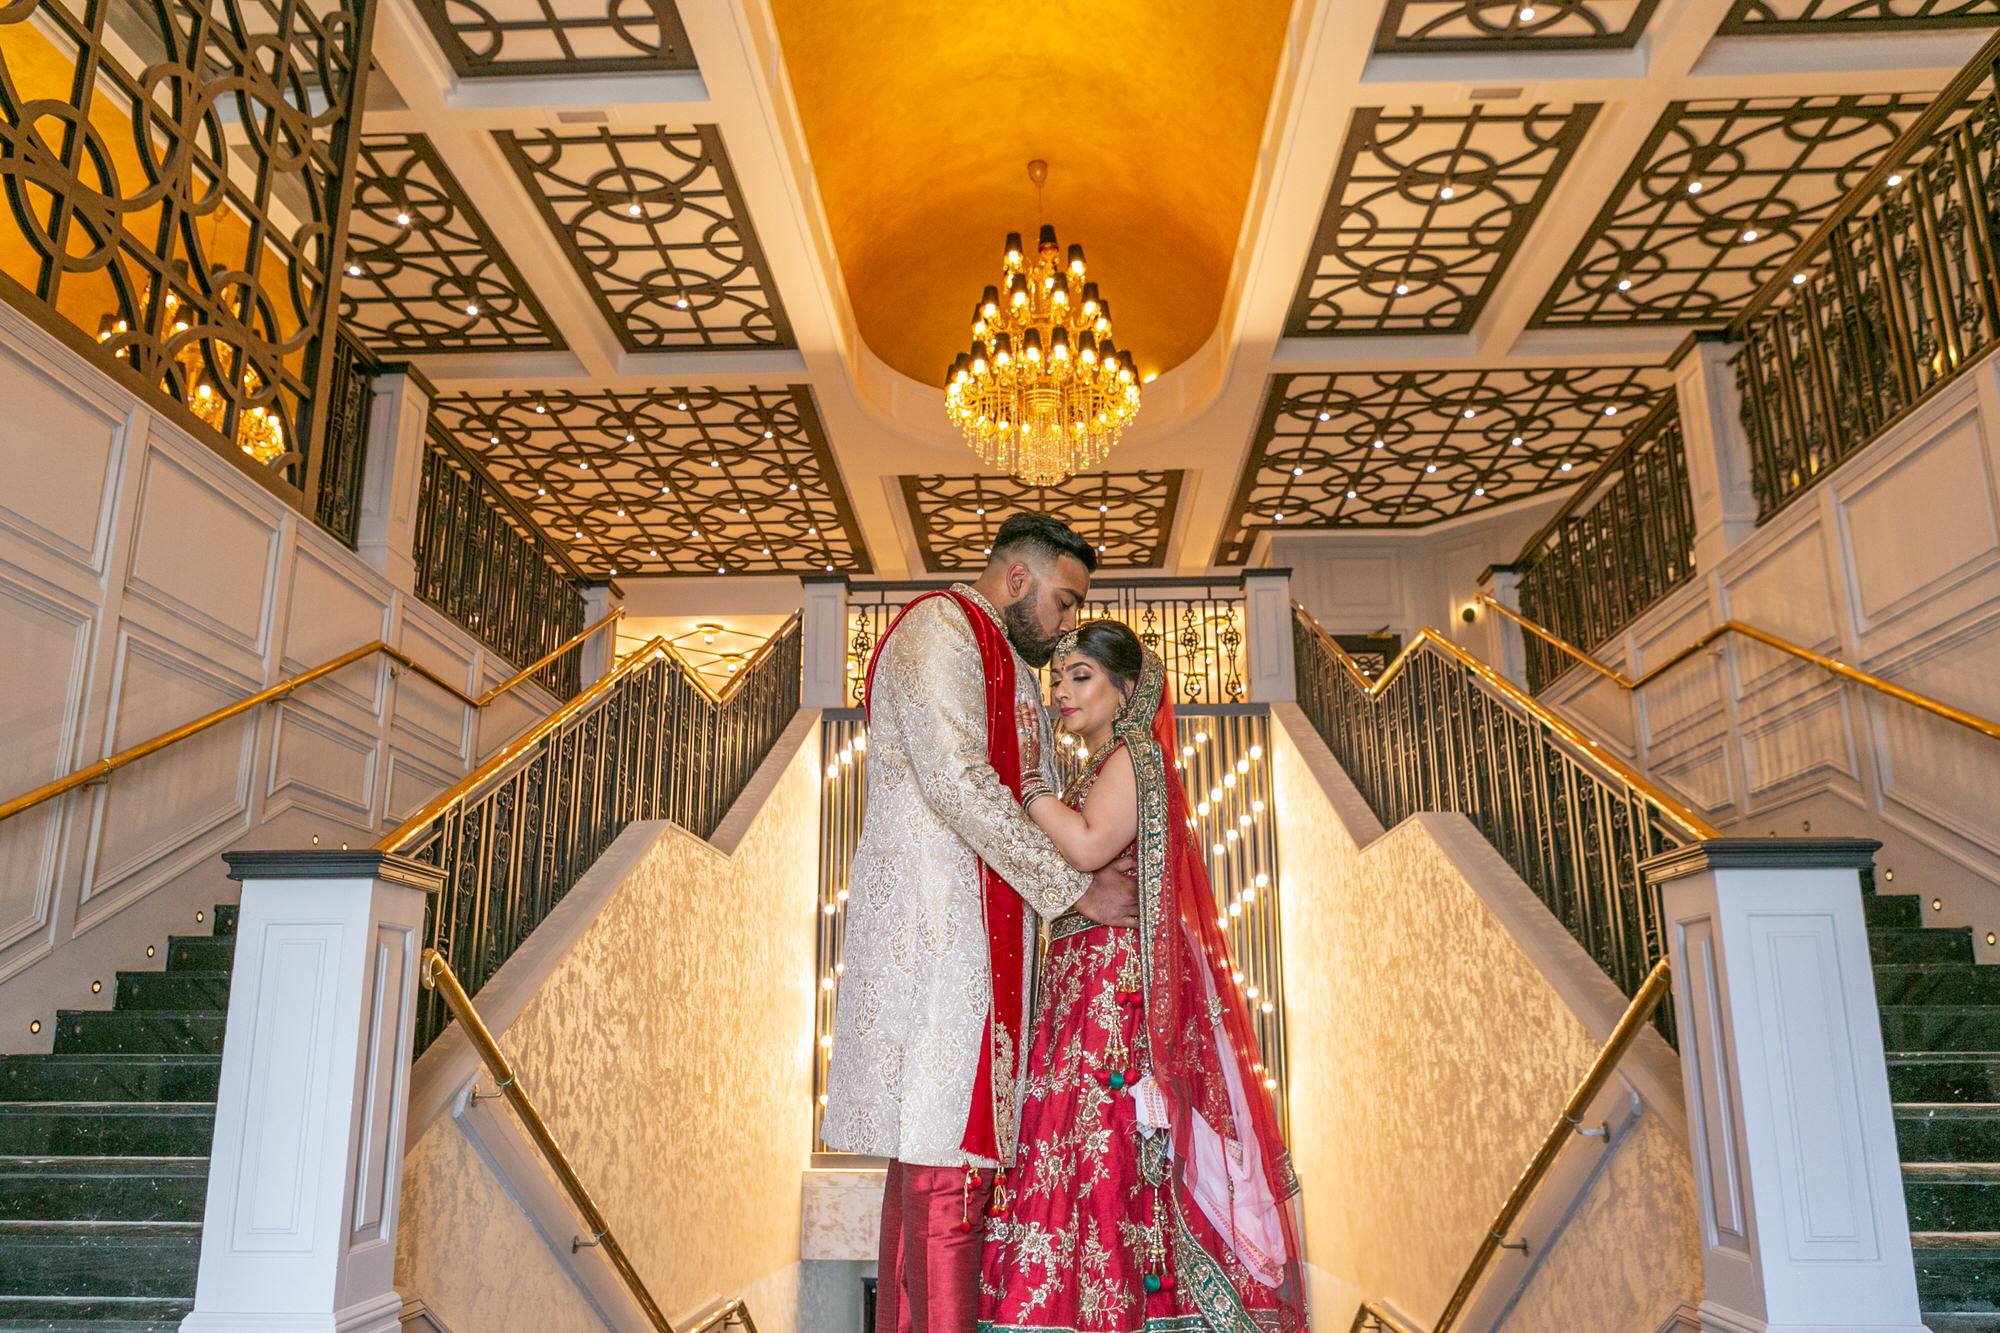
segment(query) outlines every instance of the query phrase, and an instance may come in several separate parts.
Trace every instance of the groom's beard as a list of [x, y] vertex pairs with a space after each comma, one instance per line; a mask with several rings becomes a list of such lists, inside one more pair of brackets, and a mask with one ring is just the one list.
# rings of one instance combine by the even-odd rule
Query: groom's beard
[[1061, 633], [1045, 634], [1035, 622], [1031, 608], [1036, 600], [1038, 585], [1032, 584], [1018, 601], [1000, 608], [1001, 617], [1009, 640], [1027, 663], [1036, 670], [1046, 666], [1060, 637]]

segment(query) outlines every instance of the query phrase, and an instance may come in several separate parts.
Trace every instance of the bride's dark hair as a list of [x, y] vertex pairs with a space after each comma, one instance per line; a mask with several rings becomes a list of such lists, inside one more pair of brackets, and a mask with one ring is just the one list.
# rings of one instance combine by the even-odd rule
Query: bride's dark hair
[[1097, 619], [1080, 623], [1076, 632], [1077, 650], [1109, 674], [1121, 690], [1128, 690], [1136, 683], [1143, 671], [1143, 647], [1136, 634], [1125, 623], [1108, 619]]

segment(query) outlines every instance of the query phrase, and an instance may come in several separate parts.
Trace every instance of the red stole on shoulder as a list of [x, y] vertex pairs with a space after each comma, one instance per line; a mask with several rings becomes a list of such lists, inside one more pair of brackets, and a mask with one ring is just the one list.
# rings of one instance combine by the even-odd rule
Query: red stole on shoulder
[[[966, 1153], [1005, 1163], [1012, 1150], [1014, 1097], [1025, 1059], [1026, 1035], [1019, 1031], [1025, 1000], [1025, 905], [1021, 897], [982, 858], [980, 865], [981, 897], [989, 960], [990, 1000], [962, 1147]], [[926, 593], [907, 604], [885, 631], [868, 664], [864, 692], [864, 712], [871, 705], [874, 671], [889, 637], [913, 607], [934, 597], [947, 596], [957, 602], [970, 624], [982, 658], [987, 697], [988, 760], [1001, 781], [1018, 799], [1021, 783], [1019, 743], [1015, 720], [1016, 659], [1003, 632], [977, 604], [953, 590]]]

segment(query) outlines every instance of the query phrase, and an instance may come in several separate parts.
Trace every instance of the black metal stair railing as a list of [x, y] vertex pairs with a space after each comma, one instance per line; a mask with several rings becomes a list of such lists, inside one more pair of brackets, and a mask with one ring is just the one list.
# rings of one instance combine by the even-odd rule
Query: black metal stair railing
[[[426, 442], [413, 547], [418, 595], [516, 665], [534, 662], [575, 634], [584, 624], [587, 612], [584, 590], [586, 575], [519, 504], [488, 476], [479, 461], [433, 427]], [[581, 648], [551, 661], [535, 678], [560, 698], [572, 698], [580, 688]]]
[[[1464, 813], [1627, 996], [1634, 996], [1667, 949], [1658, 899], [1639, 869], [1644, 859], [1688, 842], [1721, 836], [1716, 829], [1454, 644], [1427, 629], [1372, 683], [1303, 609], [1294, 609], [1294, 637], [1297, 701], [1385, 829], [1421, 811]], [[1671, 1012], [1663, 1008], [1654, 1021], [1671, 1038]]]
[[[1676, 400], [1669, 394], [1635, 428], [1570, 500], [1525, 545], [1515, 561], [1521, 610], [1567, 639], [1594, 647], [1602, 644], [1694, 574], [1694, 514], [1683, 435]], [[1570, 658], [1539, 640], [1530, 640], [1526, 660], [1530, 690], [1539, 692], [1573, 664]]]
[[[426, 940], [474, 995], [527, 938], [629, 824], [643, 820], [671, 820], [700, 837], [710, 837], [800, 706], [801, 624], [794, 615], [719, 696], [660, 639], [651, 640], [586, 693], [508, 746], [377, 844], [445, 868], [447, 885], [430, 903]], [[432, 991], [424, 993], [417, 1019], [417, 1050], [424, 1050], [450, 1017]]]
[[1759, 291], [1731, 325], [1730, 337], [1744, 346], [1734, 359], [1761, 523], [1791, 503], [1930, 395], [2000, 346], [2000, 76], [2000, 35], [1993, 37]]
[[333, 359], [325, 400], [328, 414], [323, 434], [313, 490], [313, 520], [351, 549], [357, 545], [367, 441], [371, 411], [373, 378], [378, 368], [373, 356], [342, 329], [332, 339]]

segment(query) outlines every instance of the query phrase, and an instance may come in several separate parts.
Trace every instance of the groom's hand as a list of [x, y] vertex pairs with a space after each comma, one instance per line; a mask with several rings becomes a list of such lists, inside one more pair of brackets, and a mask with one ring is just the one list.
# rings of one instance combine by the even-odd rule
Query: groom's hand
[[1136, 927], [1140, 925], [1137, 884], [1133, 875], [1137, 868], [1136, 858], [1128, 854], [1112, 864], [1094, 872], [1089, 886], [1074, 905], [1074, 910], [1098, 923], [1118, 927]]

